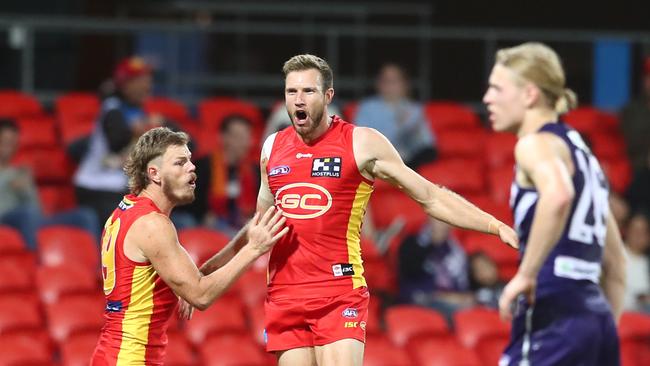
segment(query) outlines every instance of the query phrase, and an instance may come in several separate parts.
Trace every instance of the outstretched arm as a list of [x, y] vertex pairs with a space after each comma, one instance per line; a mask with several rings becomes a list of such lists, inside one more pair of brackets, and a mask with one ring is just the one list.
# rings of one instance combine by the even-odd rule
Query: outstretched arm
[[354, 131], [354, 153], [360, 170], [375, 178], [384, 180], [397, 187], [421, 205], [427, 214], [432, 217], [455, 226], [497, 235], [507, 244], [516, 248], [518, 244], [516, 233], [512, 229], [489, 214], [481, 210], [457, 194], [443, 187], [433, 184], [405, 165], [396, 150], [386, 138], [374, 129], [358, 127]]

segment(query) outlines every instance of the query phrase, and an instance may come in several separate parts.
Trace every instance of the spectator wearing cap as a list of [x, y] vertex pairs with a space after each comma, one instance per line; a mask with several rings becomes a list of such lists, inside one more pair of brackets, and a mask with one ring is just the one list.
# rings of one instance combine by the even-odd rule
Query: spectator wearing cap
[[130, 57], [121, 61], [114, 70], [113, 79], [116, 89], [115, 93], [103, 101], [99, 117], [88, 142], [88, 146], [80, 161], [79, 167], [74, 177], [75, 188], [78, 202], [94, 210], [101, 222], [108, 217], [127, 190], [127, 178], [122, 169], [130, 144], [148, 129], [161, 125], [163, 121], [160, 116], [147, 116], [143, 109], [144, 100], [150, 96], [152, 88], [152, 68], [141, 57]]
[[625, 140], [628, 151], [628, 155], [635, 169], [645, 168], [650, 152], [650, 56], [645, 58], [643, 65], [642, 76], [641, 95], [637, 98], [626, 105], [622, 110], [620, 114], [621, 127]]

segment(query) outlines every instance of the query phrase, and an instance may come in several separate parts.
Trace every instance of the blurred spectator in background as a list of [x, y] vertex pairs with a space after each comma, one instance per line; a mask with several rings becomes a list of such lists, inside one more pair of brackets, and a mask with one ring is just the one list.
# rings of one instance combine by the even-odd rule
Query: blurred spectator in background
[[625, 228], [630, 212], [630, 206], [623, 196], [613, 191], [610, 191], [609, 198], [610, 210], [616, 221], [619, 228]]
[[[645, 164], [636, 169], [631, 183], [626, 193], [626, 197], [631, 207], [632, 211], [643, 210], [650, 213], [650, 151], [649, 149], [646, 159]], [[650, 140], [647, 140], [645, 144], [650, 145]]]
[[127, 178], [122, 169], [130, 143], [144, 132], [153, 127], [162, 125], [162, 119], [158, 116], [148, 118], [143, 109], [143, 104], [146, 98], [150, 96], [152, 87], [151, 67], [140, 57], [131, 57], [121, 61], [116, 67], [113, 74], [113, 81], [117, 89], [115, 94], [103, 101], [99, 118], [90, 137], [88, 148], [81, 160], [79, 167], [75, 175], [74, 180], [78, 202], [91, 208], [95, 211], [100, 220], [106, 220], [115, 207], [115, 202], [119, 202], [127, 192]]
[[97, 218], [91, 210], [85, 209], [78, 209], [52, 215], [48, 217], [43, 216], [37, 189], [31, 173], [27, 168], [11, 166], [10, 162], [18, 146], [19, 136], [19, 130], [14, 121], [3, 118], [0, 122], [0, 225], [8, 225], [13, 227], [21, 233], [27, 244], [33, 250], [36, 246], [36, 235], [39, 227], [49, 225], [71, 225], [79, 227], [88, 231], [98, 239], [100, 229]]
[[622, 110], [620, 116], [620, 124], [625, 140], [629, 157], [635, 169], [639, 169], [647, 165], [647, 158], [650, 151], [650, 57], [646, 57], [643, 67], [642, 92], [640, 96], [626, 105]]
[[409, 95], [410, 89], [410, 83], [405, 72], [400, 66], [393, 64], [386, 64], [381, 69], [376, 82], [377, 95], [366, 99], [361, 102], [354, 122], [358, 125], [375, 128], [389, 139], [395, 147], [406, 164], [413, 169], [424, 163], [434, 160], [436, 156], [435, 143], [435, 138], [425, 118], [421, 104], [411, 100]]
[[195, 193], [197, 198], [193, 205], [188, 206], [197, 221], [218, 229], [232, 235], [238, 231], [255, 212], [260, 180], [260, 169], [258, 164], [250, 159], [250, 150], [253, 144], [252, 127], [252, 122], [242, 115], [230, 115], [225, 118], [220, 126], [220, 145], [207, 157], [196, 161], [198, 179]]
[[[267, 121], [266, 122], [266, 126], [264, 132], [263, 141], [270, 135], [292, 125], [291, 120], [284, 103], [277, 103], [273, 108]], [[328, 113], [331, 115], [336, 115], [341, 116], [341, 113], [338, 107], [332, 103], [328, 105]]]
[[[93, 209], [101, 221], [106, 220], [122, 197], [127, 193], [127, 179], [122, 168], [132, 142], [145, 132], [154, 127], [164, 126], [176, 131], [181, 130], [175, 123], [158, 114], [146, 114], [143, 108], [144, 101], [152, 94], [152, 69], [143, 58], [134, 56], [122, 60], [114, 70], [111, 83], [115, 88], [114, 92], [103, 101], [99, 117], [92, 133], [84, 144], [75, 143], [74, 153], [81, 154], [79, 167], [74, 178], [78, 202]], [[178, 229], [193, 225], [193, 220], [180, 209], [172, 214], [171, 218]], [[191, 141], [188, 147], [193, 148]]]
[[471, 255], [469, 259], [469, 271], [470, 287], [474, 295], [474, 300], [476, 304], [496, 309], [498, 308], [498, 300], [502, 292], [505, 285], [498, 277], [498, 270], [495, 262], [485, 254], [480, 252]]
[[443, 222], [431, 218], [419, 233], [408, 237], [403, 241], [399, 249], [399, 301], [407, 303], [411, 303], [434, 308], [442, 313], [450, 320], [452, 315], [456, 310], [469, 306], [473, 303], [473, 297], [470, 292], [467, 257], [465, 251], [450, 234], [450, 227]]
[[650, 224], [647, 212], [638, 212], [631, 217], [627, 227], [625, 240], [628, 258], [627, 265], [627, 283], [625, 295], [624, 306], [625, 310], [634, 311], [644, 311], [650, 313], [650, 260], [648, 256], [650, 248]]

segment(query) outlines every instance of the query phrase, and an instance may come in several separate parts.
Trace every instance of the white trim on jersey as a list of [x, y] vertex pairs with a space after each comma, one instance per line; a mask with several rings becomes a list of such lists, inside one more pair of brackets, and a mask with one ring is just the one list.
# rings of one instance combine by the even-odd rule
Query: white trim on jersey
[[272, 150], [275, 138], [276, 138], [277, 132], [275, 132], [267, 137], [264, 143], [262, 148], [261, 153], [260, 161], [264, 158], [270, 159], [270, 157]]

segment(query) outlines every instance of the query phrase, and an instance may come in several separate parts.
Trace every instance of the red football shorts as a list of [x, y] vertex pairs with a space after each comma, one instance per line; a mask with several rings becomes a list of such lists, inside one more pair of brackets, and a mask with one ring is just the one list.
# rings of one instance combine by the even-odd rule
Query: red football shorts
[[351, 338], [365, 343], [365, 333], [370, 295], [366, 287], [361, 287], [344, 294], [332, 297], [305, 299], [274, 299], [267, 297], [265, 304], [265, 331], [267, 343], [265, 348], [269, 352], [286, 350], [303, 347], [309, 347], [325, 345], [339, 340]]

